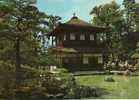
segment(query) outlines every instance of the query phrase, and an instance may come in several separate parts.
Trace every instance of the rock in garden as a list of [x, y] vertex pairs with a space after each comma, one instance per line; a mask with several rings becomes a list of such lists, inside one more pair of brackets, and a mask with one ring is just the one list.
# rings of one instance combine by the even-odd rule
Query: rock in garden
[[114, 82], [115, 81], [112, 76], [108, 76], [106, 77], [105, 77], [104, 81], [109, 82]]

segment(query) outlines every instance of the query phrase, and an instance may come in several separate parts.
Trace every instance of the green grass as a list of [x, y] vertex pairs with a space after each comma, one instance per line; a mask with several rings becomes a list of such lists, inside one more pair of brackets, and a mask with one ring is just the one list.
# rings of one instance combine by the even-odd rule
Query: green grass
[[76, 77], [76, 81], [79, 83], [77, 84], [89, 86], [94, 86], [106, 89], [106, 90], [108, 93], [99, 97], [99, 98], [112, 99], [139, 99], [139, 76], [134, 77], [120, 76], [115, 76], [117, 75], [113, 76], [113, 77], [115, 81], [116, 82], [105, 82], [104, 79], [106, 76], [107, 75], [92, 75], [88, 76], [78, 76]]

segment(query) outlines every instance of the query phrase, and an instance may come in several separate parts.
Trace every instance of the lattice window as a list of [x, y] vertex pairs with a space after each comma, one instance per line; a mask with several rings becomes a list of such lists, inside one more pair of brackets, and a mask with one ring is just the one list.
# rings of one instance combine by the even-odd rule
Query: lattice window
[[80, 35], [80, 40], [85, 40], [85, 35], [83, 34]]
[[64, 35], [64, 40], [66, 40], [66, 35]]
[[88, 57], [83, 57], [83, 64], [89, 64], [89, 60]]
[[94, 35], [92, 33], [90, 36], [90, 40], [94, 40]]
[[75, 34], [70, 34], [70, 40], [75, 40], [76, 38]]

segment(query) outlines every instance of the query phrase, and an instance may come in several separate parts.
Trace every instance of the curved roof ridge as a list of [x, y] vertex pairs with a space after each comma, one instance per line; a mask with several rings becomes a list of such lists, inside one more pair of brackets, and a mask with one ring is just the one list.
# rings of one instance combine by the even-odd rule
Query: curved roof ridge
[[66, 24], [74, 25], [85, 26], [93, 26], [93, 25], [83, 20], [78, 18], [77, 16], [73, 16], [70, 20], [65, 23]]
[[73, 16], [70, 20], [62, 24], [72, 25], [77, 26], [81, 26], [94, 27], [102, 28], [106, 28], [107, 27], [101, 26], [94, 25], [81, 19], [76, 16]]

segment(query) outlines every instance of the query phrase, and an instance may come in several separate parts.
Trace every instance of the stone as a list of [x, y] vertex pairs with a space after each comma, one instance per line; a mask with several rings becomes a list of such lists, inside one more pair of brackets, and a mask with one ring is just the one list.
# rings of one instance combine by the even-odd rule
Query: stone
[[108, 76], [106, 77], [105, 77], [104, 81], [109, 82], [114, 82], [115, 81], [112, 76]]
[[128, 76], [129, 75], [131, 74], [130, 70], [126, 70], [124, 73], [124, 75]]

